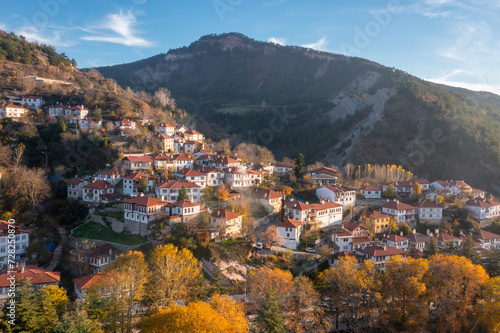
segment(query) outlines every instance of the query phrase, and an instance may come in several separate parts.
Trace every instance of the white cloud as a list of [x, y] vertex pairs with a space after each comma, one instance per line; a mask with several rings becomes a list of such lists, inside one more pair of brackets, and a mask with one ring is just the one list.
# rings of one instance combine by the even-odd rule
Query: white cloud
[[447, 74], [444, 74], [435, 78], [428, 79], [428, 81], [440, 84], [463, 88], [475, 91], [486, 91], [494, 93], [500, 95], [500, 81], [496, 79], [494, 73], [490, 73], [482, 75], [476, 72], [467, 71], [463, 69], [456, 69]]
[[152, 46], [151, 42], [137, 36], [137, 32], [134, 28], [137, 22], [136, 18], [132, 12], [128, 10], [125, 14], [122, 10], [116, 14], [108, 14], [106, 17], [106, 21], [100, 25], [87, 30], [93, 31], [98, 30], [110, 30], [116, 34], [112, 35], [91, 35], [82, 37], [83, 40], [94, 41], [99, 41], [120, 44], [128, 46], [141, 46], [145, 47]]
[[475, 91], [485, 91], [493, 93], [500, 95], [500, 85], [494, 85], [483, 83], [470, 83], [453, 81], [436, 79], [429, 79], [428, 81], [434, 82], [435, 83], [447, 85], [456, 87], [463, 88]]
[[63, 40], [63, 31], [67, 29], [38, 28], [34, 26], [24, 26], [17, 28], [13, 31], [18, 35], [24, 36], [28, 41], [35, 42], [35, 41], [44, 44], [50, 45], [56, 47], [63, 47], [72, 46], [78, 44], [75, 41]]
[[282, 45], [282, 46], [286, 44], [286, 39], [284, 38], [270, 37], [267, 41], [271, 43]]
[[322, 37], [322, 38], [315, 42], [314, 43], [301, 45], [302, 47], [309, 48], [322, 51], [326, 51], [326, 48], [325, 48], [328, 43], [327, 41], [327, 37], [326, 35]]

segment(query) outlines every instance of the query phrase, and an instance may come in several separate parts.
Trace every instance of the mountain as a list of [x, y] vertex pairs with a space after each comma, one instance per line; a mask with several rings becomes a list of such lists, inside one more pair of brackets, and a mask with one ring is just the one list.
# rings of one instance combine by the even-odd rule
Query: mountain
[[347, 163], [382, 163], [401, 164], [418, 176], [434, 179], [464, 179], [473, 186], [500, 193], [493, 183], [499, 184], [500, 150], [500, 97], [493, 94], [475, 92], [430, 83], [394, 69], [364, 59], [316, 51], [299, 47], [279, 45], [256, 41], [240, 34], [207, 35], [188, 46], [133, 63], [96, 68], [103, 76], [115, 79], [123, 87], [152, 92], [159, 87], [168, 87], [179, 105], [185, 108], [198, 123], [198, 129], [215, 139], [229, 136], [233, 142], [246, 141], [265, 145], [278, 156], [294, 156], [302, 151], [310, 162], [318, 160], [339, 165]]

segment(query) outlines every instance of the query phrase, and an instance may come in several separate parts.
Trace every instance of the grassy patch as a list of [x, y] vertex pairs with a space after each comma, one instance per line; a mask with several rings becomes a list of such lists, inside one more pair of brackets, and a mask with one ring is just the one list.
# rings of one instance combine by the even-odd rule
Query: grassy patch
[[101, 215], [112, 218], [122, 221], [123, 221], [124, 217], [124, 212], [122, 211], [103, 211], [105, 212], [101, 212]]
[[264, 217], [268, 215], [268, 213], [264, 205], [260, 204], [258, 205], [252, 205], [251, 208], [252, 212], [251, 213], [254, 218], [260, 218]]
[[228, 107], [226, 108], [219, 109], [216, 111], [222, 113], [237, 114], [242, 114], [248, 111], [248, 108], [246, 107]]
[[73, 231], [72, 236], [82, 238], [86, 238], [107, 241], [125, 245], [135, 245], [144, 243], [147, 241], [146, 238], [135, 235], [129, 235], [117, 233], [110, 229], [98, 223], [94, 222], [90, 222], [86, 224], [79, 227]]

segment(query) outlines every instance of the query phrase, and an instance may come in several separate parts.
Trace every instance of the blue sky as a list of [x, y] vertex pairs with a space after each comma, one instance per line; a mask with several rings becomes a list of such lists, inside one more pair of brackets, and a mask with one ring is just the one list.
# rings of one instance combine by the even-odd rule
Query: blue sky
[[500, 1], [496, 0], [334, 0], [186, 0], [122, 0], [118, 1], [92, 0], [20, 0], [3, 2], [0, 14], [0, 29], [23, 35], [29, 39], [56, 46], [58, 50], [77, 60], [79, 67], [89, 67], [124, 63], [146, 58], [173, 48], [185, 46], [209, 33], [240, 32], [254, 39], [284, 44], [305, 46], [320, 50], [363, 57], [431, 81], [473, 89], [491, 91], [500, 94]]

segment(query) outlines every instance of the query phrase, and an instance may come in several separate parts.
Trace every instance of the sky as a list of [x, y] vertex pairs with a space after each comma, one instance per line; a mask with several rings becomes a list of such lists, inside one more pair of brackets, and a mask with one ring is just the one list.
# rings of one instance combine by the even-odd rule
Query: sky
[[76, 60], [80, 68], [103, 66], [131, 62], [166, 52], [170, 49], [187, 46], [204, 35], [216, 33], [239, 32], [254, 39], [286, 45], [297, 45], [324, 51], [361, 57], [399, 69], [426, 80], [471, 89], [500, 93], [500, 0], [263, 0], [114, 0], [18, 0], [3, 1], [0, 16], [0, 29], [22, 35], [29, 40], [52, 45]]

